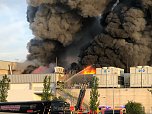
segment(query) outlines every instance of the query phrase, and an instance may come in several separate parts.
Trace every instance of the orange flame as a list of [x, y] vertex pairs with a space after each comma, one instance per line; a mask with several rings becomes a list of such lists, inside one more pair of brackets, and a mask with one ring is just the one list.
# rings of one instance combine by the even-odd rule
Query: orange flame
[[87, 66], [86, 68], [81, 71], [81, 74], [96, 74], [96, 69], [91, 66]]

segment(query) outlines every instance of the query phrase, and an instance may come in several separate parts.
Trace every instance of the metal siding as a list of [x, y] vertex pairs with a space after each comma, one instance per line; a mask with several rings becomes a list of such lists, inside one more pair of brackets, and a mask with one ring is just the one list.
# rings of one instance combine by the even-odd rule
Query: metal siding
[[124, 82], [125, 86], [131, 85], [130, 84], [130, 75], [131, 77], [130, 73], [125, 73], [124, 76]]
[[141, 73], [143, 74], [139, 73], [141, 74], [137, 73], [139, 74], [131, 74], [130, 77], [130, 87], [141, 87], [141, 75], [142, 77], [142, 87], [151, 87], [152, 83], [152, 74], [146, 73]]
[[55, 81], [54, 76], [54, 74], [23, 74], [19, 75], [8, 75], [9, 79], [10, 77], [11, 83], [23, 83], [38, 82], [43, 82], [44, 79], [46, 75], [50, 77], [51, 77], [51, 82], [54, 82]]
[[100, 68], [96, 68], [96, 74], [101, 74], [102, 73], [102, 69]]
[[[135, 68], [136, 73], [131, 73], [130, 76], [130, 87], [141, 87], [141, 80], [142, 82], [142, 87], [151, 87], [152, 83], [152, 74], [151, 72], [150, 74], [151, 70], [152, 67], [144, 66], [142, 68], [136, 67]], [[142, 75], [142, 80], [141, 78]], [[142, 73], [141, 71], [142, 69]]]
[[148, 67], [148, 73], [152, 74], [152, 67]]
[[97, 74], [98, 72], [97, 76], [100, 72], [101, 74], [99, 78], [100, 82], [99, 80], [100, 84], [99, 82], [99, 87], [113, 87], [113, 83], [114, 85], [114, 87], [120, 87], [120, 85], [118, 83], [118, 76], [124, 74], [123, 71], [124, 73], [123, 69], [111, 67], [103, 67], [101, 70], [101, 72], [99, 68], [95, 70], [98, 70]]

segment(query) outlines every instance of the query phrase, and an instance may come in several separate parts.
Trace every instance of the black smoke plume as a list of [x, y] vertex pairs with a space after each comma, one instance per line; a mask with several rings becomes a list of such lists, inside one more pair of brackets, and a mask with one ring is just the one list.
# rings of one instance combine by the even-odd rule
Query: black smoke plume
[[152, 61], [152, 26], [151, 22], [152, 18], [152, 0], [27, 0], [28, 5], [27, 14], [27, 19], [30, 24], [30, 28], [35, 36], [28, 44], [29, 55], [27, 57], [28, 60], [33, 61], [38, 61], [38, 65], [48, 65], [55, 62], [55, 58], [58, 57], [58, 64], [64, 67], [69, 67], [70, 64], [74, 62], [78, 64], [77, 66], [84, 67], [88, 65], [94, 64], [96, 66], [114, 66], [123, 68], [127, 69], [127, 66], [146, 65], [151, 65]]
[[28, 60], [33, 61], [33, 60], [38, 61], [39, 66], [40, 65], [47, 65], [55, 62], [55, 58], [57, 57], [58, 59], [58, 63], [62, 66], [66, 67], [72, 63], [74, 62], [78, 62], [78, 56], [82, 47], [87, 46], [94, 37], [101, 32], [102, 29], [100, 23], [100, 19], [101, 13], [105, 8], [112, 0], [94, 0], [96, 1], [88, 0], [81, 1], [75, 0], [28, 0], [27, 3], [28, 3], [27, 14], [27, 19], [30, 24], [30, 27], [32, 31], [35, 36], [35, 38], [31, 40], [28, 44], [28, 49], [30, 54], [27, 57]]
[[80, 62], [82, 66], [84, 66], [90, 64], [94, 64], [98, 67], [105, 66], [113, 66], [123, 68], [127, 71], [127, 67], [133, 66], [144, 65], [152, 65], [152, 0], [120, 0], [116, 7], [112, 10], [103, 14], [103, 18], [101, 20], [101, 24], [104, 29], [103, 30], [100, 34], [101, 35], [97, 35], [91, 44], [83, 50], [81, 51], [80, 58], [81, 58]]

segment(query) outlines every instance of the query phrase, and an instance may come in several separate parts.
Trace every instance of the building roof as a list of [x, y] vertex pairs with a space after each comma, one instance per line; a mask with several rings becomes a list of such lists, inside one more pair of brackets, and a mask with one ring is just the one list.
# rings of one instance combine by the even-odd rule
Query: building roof
[[[51, 77], [51, 82], [54, 82], [55, 80], [55, 76], [57, 75], [53, 74], [21, 74], [19, 75], [7, 75], [11, 81], [10, 83], [15, 83], [13, 84], [22, 83], [35, 83], [33, 82], [38, 83], [42, 83], [44, 80], [45, 76], [47, 76]], [[2, 78], [2, 76], [0, 76], [0, 81]]]

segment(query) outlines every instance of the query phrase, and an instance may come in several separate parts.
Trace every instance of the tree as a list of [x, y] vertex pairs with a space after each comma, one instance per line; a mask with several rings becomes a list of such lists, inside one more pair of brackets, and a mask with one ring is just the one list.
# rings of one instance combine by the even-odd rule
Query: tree
[[4, 75], [1, 81], [0, 79], [0, 102], [7, 102], [8, 93], [10, 80], [7, 76], [6, 74], [5, 77]]
[[98, 92], [98, 79], [95, 75], [92, 79], [91, 84], [90, 98], [90, 109], [92, 112], [92, 114], [96, 114], [95, 113], [99, 105], [98, 97], [100, 96]]
[[54, 96], [52, 100], [57, 100], [66, 101], [66, 99], [62, 97], [61, 96], [57, 97]]
[[45, 76], [43, 84], [43, 91], [42, 95], [41, 100], [50, 100], [52, 95], [51, 88], [50, 77], [46, 76]]
[[145, 114], [144, 109], [141, 103], [134, 102], [130, 101], [127, 101], [129, 102], [125, 105], [126, 109], [126, 113], [129, 114]]

